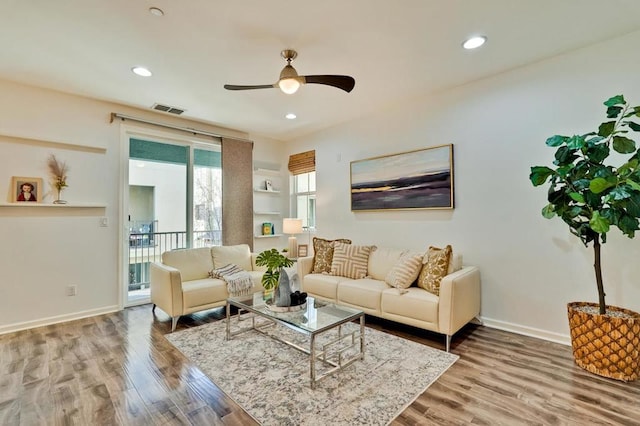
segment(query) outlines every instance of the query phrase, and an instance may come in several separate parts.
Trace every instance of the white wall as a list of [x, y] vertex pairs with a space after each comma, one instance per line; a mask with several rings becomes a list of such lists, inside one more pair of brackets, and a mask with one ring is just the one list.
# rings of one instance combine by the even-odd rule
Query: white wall
[[[71, 203], [98, 203], [106, 208], [37, 208], [0, 206], [0, 333], [116, 310], [120, 307], [122, 293], [118, 271], [120, 243], [126, 251], [128, 241], [119, 239], [126, 224], [120, 222], [122, 176], [128, 154], [121, 152], [122, 121], [110, 122], [110, 113], [115, 112], [237, 137], [248, 137], [243, 133], [156, 113], [22, 85], [0, 80], [0, 202], [7, 202], [11, 176], [43, 177], [48, 191], [46, 160], [50, 153], [70, 164], [68, 186], [62, 197]], [[275, 141], [263, 140], [255, 142], [254, 154], [277, 161], [283, 156], [282, 146]], [[102, 148], [103, 151], [78, 147], [71, 149], [56, 142]], [[77, 296], [66, 296], [67, 285], [77, 285]], [[55, 142], [50, 143], [18, 139], [8, 136], [15, 136]], [[107, 218], [109, 227], [100, 227], [101, 217]], [[50, 204], [53, 199], [50, 194], [44, 201]]]
[[[527, 179], [531, 165], [550, 165], [555, 151], [543, 143], [552, 134], [570, 134], [594, 131], [605, 118], [603, 100], [622, 92], [634, 105], [640, 104], [640, 81], [637, 74], [640, 58], [634, 54], [640, 33], [631, 35], [416, 100], [398, 107], [298, 140], [288, 146], [290, 154], [315, 148], [317, 161], [318, 236], [331, 237], [349, 237], [356, 243], [424, 249], [429, 245], [450, 245], [464, 256], [465, 263], [479, 266], [482, 276], [482, 317], [486, 324], [567, 343], [566, 303], [575, 300], [598, 301], [592, 265], [592, 248], [586, 249], [559, 219], [546, 220], [539, 214], [546, 201], [546, 188], [534, 188]], [[455, 171], [455, 210], [442, 210], [368, 212], [352, 213], [350, 209], [349, 186], [350, 161], [437, 145], [454, 143]], [[603, 249], [604, 279], [609, 303], [640, 311], [640, 261], [640, 242], [623, 237], [616, 229]], [[357, 96], [358, 85], [351, 95]]]

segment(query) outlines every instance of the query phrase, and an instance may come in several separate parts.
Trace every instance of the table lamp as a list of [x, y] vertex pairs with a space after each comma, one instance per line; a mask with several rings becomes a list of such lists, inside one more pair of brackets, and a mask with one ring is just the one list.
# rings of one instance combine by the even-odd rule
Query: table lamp
[[283, 218], [283, 233], [290, 235], [288, 241], [288, 246], [289, 258], [297, 257], [297, 240], [294, 234], [298, 234], [303, 232], [302, 219], [292, 218]]

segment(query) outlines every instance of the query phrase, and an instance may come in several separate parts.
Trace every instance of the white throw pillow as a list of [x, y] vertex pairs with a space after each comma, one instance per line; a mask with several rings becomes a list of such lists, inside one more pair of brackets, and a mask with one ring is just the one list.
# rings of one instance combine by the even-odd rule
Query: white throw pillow
[[407, 253], [401, 257], [394, 267], [389, 272], [385, 278], [386, 283], [398, 289], [405, 289], [411, 286], [418, 276], [422, 267], [423, 254], [415, 253]]

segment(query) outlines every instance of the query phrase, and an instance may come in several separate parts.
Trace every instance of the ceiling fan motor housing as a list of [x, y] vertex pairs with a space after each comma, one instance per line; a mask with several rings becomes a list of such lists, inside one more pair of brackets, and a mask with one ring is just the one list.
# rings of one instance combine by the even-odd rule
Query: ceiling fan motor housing
[[280, 80], [284, 79], [293, 78], [297, 78], [298, 74], [294, 67], [290, 65], [286, 65], [283, 69], [280, 74]]

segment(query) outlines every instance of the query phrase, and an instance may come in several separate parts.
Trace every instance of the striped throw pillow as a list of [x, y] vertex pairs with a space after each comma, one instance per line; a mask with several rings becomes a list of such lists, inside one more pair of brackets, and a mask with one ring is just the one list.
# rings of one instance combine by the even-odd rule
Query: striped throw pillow
[[369, 255], [377, 246], [361, 246], [343, 243], [339, 242], [335, 242], [334, 246], [334, 250], [330, 273], [332, 275], [342, 276], [354, 279], [358, 279], [365, 278], [367, 274], [367, 269]]
[[409, 288], [418, 276], [422, 267], [422, 263], [424, 255], [415, 253], [408, 253], [403, 255], [390, 271], [385, 278], [386, 283], [398, 289], [402, 293], [407, 292], [401, 290]]

